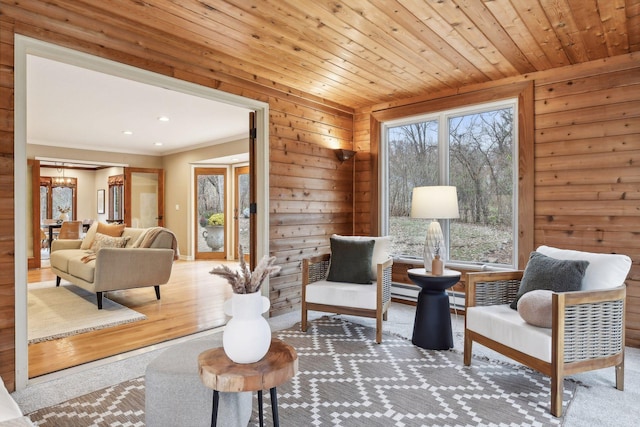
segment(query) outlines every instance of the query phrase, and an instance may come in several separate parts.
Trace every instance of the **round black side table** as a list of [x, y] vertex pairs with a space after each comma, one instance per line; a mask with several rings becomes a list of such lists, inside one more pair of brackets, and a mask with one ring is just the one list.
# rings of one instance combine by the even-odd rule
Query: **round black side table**
[[460, 280], [461, 275], [459, 271], [445, 269], [442, 276], [432, 275], [423, 268], [408, 269], [408, 277], [416, 284], [422, 288], [418, 296], [412, 340], [413, 344], [422, 348], [436, 350], [445, 350], [453, 347], [453, 341], [449, 303], [449, 297], [445, 291]]

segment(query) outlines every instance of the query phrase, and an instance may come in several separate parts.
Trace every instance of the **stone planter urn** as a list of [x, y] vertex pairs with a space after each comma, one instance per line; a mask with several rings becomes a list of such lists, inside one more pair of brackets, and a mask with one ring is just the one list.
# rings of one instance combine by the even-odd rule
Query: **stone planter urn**
[[222, 247], [224, 243], [224, 226], [218, 225], [213, 226], [206, 226], [202, 233], [202, 235], [206, 242], [206, 245], [210, 247], [212, 251], [219, 251]]

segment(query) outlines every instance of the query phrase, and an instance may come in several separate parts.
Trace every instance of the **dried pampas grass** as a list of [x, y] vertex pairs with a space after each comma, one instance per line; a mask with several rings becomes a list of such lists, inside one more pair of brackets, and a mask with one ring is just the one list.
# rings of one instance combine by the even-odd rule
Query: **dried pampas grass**
[[277, 274], [281, 268], [280, 266], [273, 266], [277, 258], [265, 256], [261, 259], [253, 273], [249, 269], [245, 261], [241, 244], [239, 247], [240, 271], [232, 269], [225, 265], [218, 266], [211, 270], [209, 274], [214, 274], [225, 278], [231, 286], [234, 293], [241, 294], [254, 293], [259, 291], [265, 279], [272, 274]]

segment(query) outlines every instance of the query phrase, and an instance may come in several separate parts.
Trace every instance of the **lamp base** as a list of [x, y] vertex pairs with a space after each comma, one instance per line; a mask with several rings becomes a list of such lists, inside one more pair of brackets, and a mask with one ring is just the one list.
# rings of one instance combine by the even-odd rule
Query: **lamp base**
[[431, 272], [432, 268], [432, 261], [435, 256], [435, 248], [438, 243], [439, 245], [439, 254], [444, 263], [445, 258], [444, 245], [444, 238], [441, 227], [438, 221], [434, 219], [429, 226], [427, 232], [423, 254], [424, 266], [426, 272]]

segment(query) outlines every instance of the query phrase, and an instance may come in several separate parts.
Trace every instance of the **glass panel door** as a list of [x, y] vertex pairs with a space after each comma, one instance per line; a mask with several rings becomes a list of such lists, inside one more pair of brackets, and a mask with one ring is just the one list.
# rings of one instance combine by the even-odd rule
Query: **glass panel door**
[[196, 214], [195, 259], [226, 259], [226, 254], [226, 195], [226, 178], [227, 170], [223, 168], [195, 168], [195, 186]]
[[164, 226], [163, 216], [164, 208], [164, 171], [160, 169], [132, 168], [124, 168], [125, 174], [125, 204], [124, 209], [125, 223], [129, 226], [136, 228], [145, 228], [157, 226]]
[[234, 258], [239, 260], [239, 245], [242, 246], [245, 261], [249, 262], [250, 256], [250, 185], [249, 166], [235, 168], [234, 203], [234, 230], [236, 246], [234, 249]]

